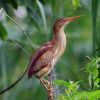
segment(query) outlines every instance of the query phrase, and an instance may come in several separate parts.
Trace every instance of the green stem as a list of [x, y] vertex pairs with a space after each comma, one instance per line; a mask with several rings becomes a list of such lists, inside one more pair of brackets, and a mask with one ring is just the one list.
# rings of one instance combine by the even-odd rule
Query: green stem
[[[92, 16], [93, 30], [93, 53], [98, 47], [99, 49], [98, 41], [100, 41], [98, 37], [99, 33], [98, 34], [98, 30], [97, 26], [98, 28], [97, 21], [97, 17], [99, 4], [99, 0], [92, 0]], [[96, 52], [94, 55], [95, 57], [99, 56]]]
[[[98, 28], [99, 30], [97, 21], [98, 19], [98, 14], [99, 10], [98, 12], [99, 8], [99, 0], [92, 0], [92, 15], [93, 29], [93, 53], [94, 57], [100, 57], [100, 34], [98, 30]], [[98, 72], [98, 77], [100, 77], [100, 68], [99, 66], [98, 70], [99, 74]], [[99, 84], [100, 86], [100, 81]]]

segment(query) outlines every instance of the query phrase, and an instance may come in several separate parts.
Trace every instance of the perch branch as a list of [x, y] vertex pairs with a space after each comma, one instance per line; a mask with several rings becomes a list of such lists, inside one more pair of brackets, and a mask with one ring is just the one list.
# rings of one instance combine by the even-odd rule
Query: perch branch
[[44, 86], [47, 92], [48, 96], [48, 100], [54, 100], [54, 88], [52, 84], [50, 84], [52, 83], [44, 79], [40, 79], [41, 84]]

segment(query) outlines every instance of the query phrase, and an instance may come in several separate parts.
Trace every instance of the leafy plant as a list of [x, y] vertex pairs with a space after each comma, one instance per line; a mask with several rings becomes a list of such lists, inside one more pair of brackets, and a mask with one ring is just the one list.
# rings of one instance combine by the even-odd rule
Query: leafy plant
[[86, 71], [88, 74], [90, 87], [92, 87], [92, 83], [93, 84], [93, 88], [91, 88], [91, 90], [86, 89], [88, 90], [86, 91], [79, 91], [79, 87], [80, 89], [79, 85], [80, 81], [75, 82], [71, 81], [67, 82], [63, 80], [56, 80], [55, 79], [54, 84], [60, 86], [64, 86], [65, 88], [64, 87], [65, 92], [61, 94], [60, 93], [57, 99], [58, 100], [96, 100], [100, 98], [100, 90], [95, 90], [100, 88], [98, 87], [100, 87], [98, 83], [100, 82], [100, 78], [98, 76], [98, 67], [100, 67], [100, 65], [98, 63], [100, 62], [100, 58], [95, 58], [86, 65]]
[[89, 83], [91, 88], [95, 89], [96, 87], [99, 88], [100, 87], [98, 83], [100, 82], [100, 78], [98, 76], [99, 72], [98, 71], [99, 66], [100, 68], [99, 61], [100, 63], [100, 58], [96, 58], [94, 59], [90, 62], [87, 64], [86, 69], [87, 74], [88, 72], [89, 78]]
[[80, 0], [72, 0], [72, 3], [74, 7], [74, 9], [76, 9], [81, 6], [80, 4]]

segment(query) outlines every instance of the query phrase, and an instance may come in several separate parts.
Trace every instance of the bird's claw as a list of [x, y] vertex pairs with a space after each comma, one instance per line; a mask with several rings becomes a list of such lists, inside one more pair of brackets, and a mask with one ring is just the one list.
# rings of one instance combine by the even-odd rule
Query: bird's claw
[[45, 86], [48, 91], [52, 91], [50, 90], [55, 91], [53, 86], [52, 82], [47, 81], [47, 80], [44, 79], [42, 80], [45, 85]]

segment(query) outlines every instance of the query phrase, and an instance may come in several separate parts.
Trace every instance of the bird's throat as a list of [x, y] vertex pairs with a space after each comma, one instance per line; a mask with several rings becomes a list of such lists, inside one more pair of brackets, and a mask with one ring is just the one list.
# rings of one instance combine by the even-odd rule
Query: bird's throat
[[64, 29], [63, 28], [57, 31], [56, 32], [55, 34], [54, 32], [54, 39], [53, 39], [55, 42], [55, 51], [57, 51], [58, 58], [59, 57], [64, 53], [66, 46], [66, 36], [64, 32]]

